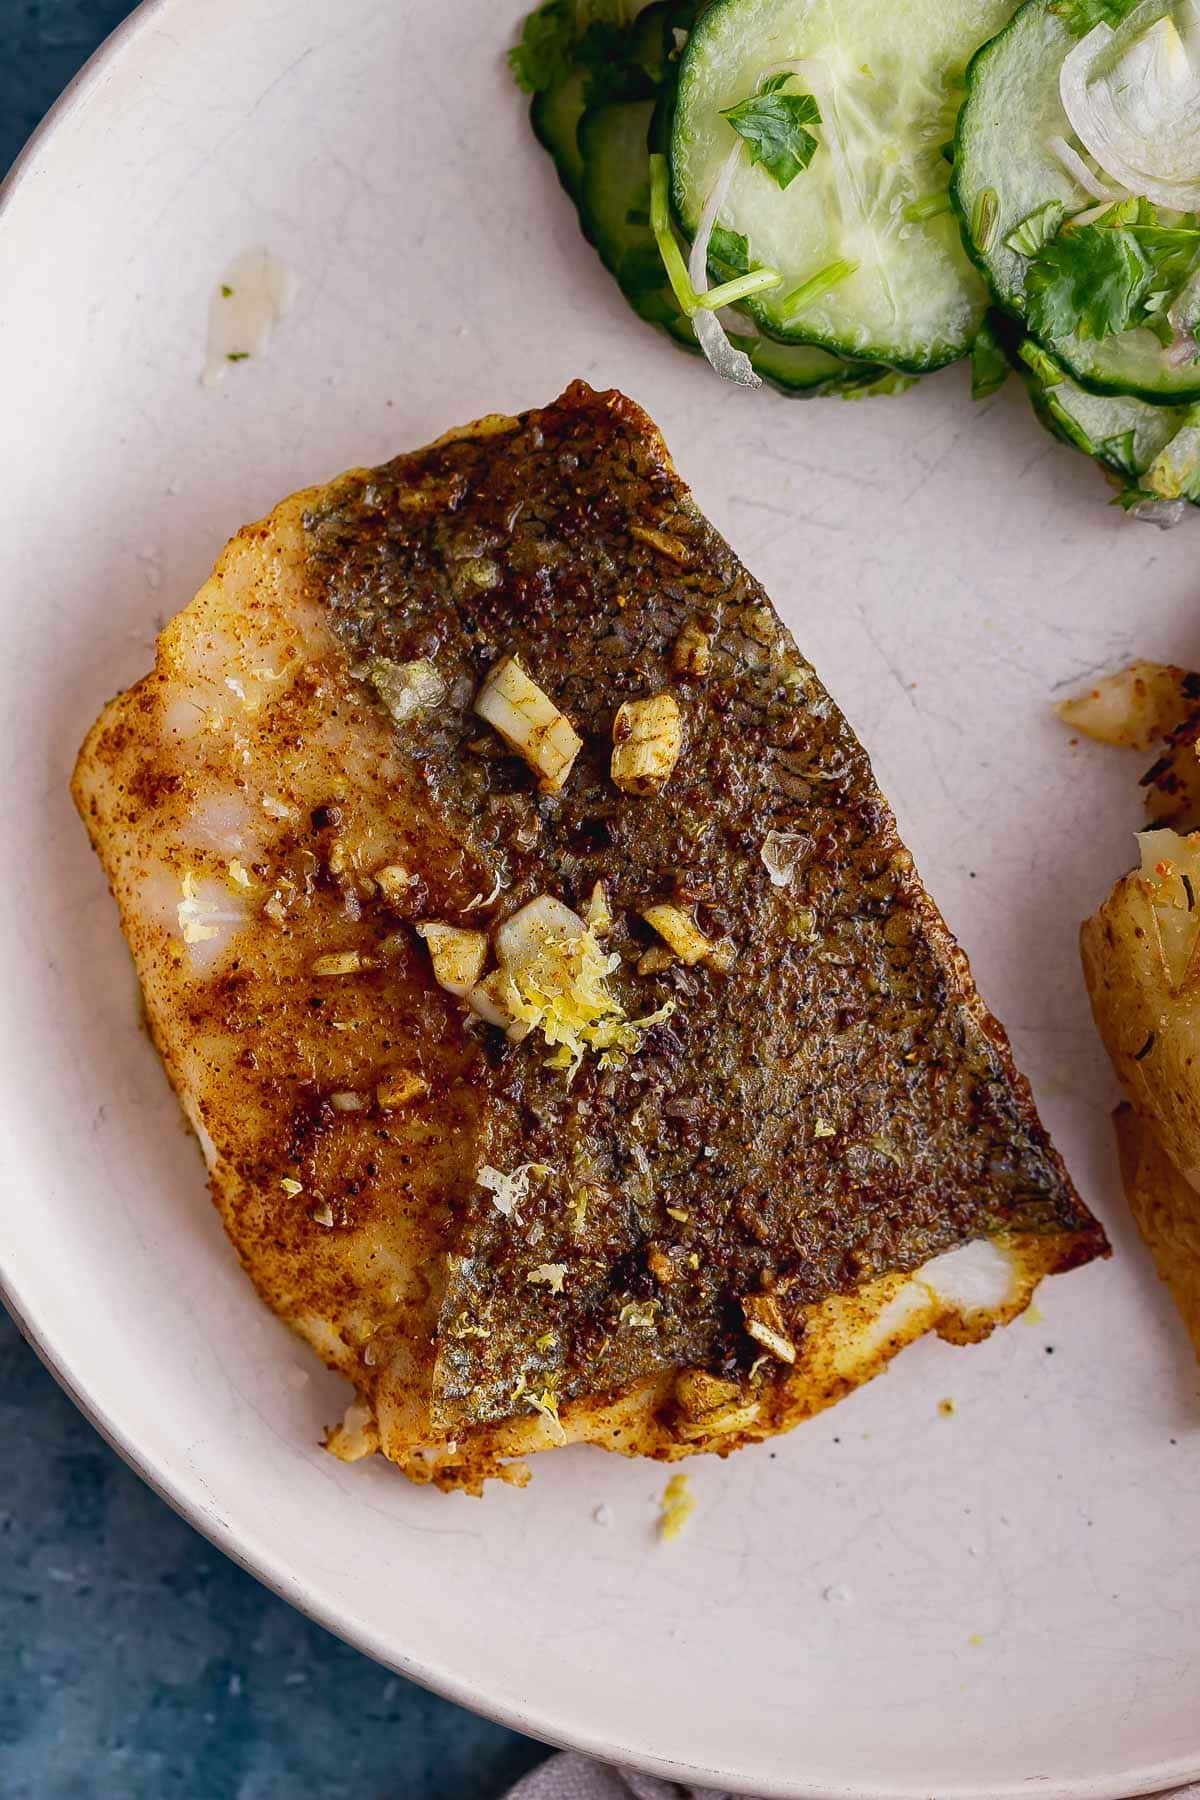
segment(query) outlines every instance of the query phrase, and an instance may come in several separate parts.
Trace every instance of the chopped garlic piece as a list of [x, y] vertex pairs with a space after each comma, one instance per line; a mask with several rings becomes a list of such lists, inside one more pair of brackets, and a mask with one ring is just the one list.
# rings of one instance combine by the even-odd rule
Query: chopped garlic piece
[[661, 1309], [658, 1301], [650, 1300], [645, 1302], [629, 1301], [623, 1304], [618, 1315], [618, 1321], [621, 1326], [639, 1330], [648, 1330], [653, 1329]]
[[527, 1277], [529, 1283], [547, 1285], [552, 1293], [561, 1293], [568, 1265], [561, 1263], [544, 1263], [534, 1268]]
[[678, 704], [670, 693], [661, 693], [650, 698], [624, 702], [617, 711], [613, 726], [613, 746], [610, 769], [612, 781], [624, 791], [641, 796], [652, 795], [661, 789], [673, 772], [682, 747], [682, 717]]
[[357, 1112], [365, 1109], [368, 1103], [364, 1096], [357, 1092], [348, 1090], [335, 1092], [329, 1095], [329, 1103], [337, 1112]]
[[660, 973], [673, 966], [679, 960], [674, 951], [663, 945], [655, 945], [646, 950], [640, 957], [636, 966], [638, 974], [643, 976]]
[[508, 656], [491, 669], [473, 707], [528, 764], [540, 778], [539, 785], [545, 793], [561, 791], [583, 743], [568, 719], [525, 671], [515, 657]]
[[641, 916], [665, 941], [670, 948], [687, 967], [702, 961], [710, 960], [718, 947], [699, 929], [691, 916], [673, 904], [663, 903], [643, 909]]
[[803, 833], [767, 831], [759, 853], [772, 885], [786, 888], [804, 854], [812, 848], [812, 839]]
[[429, 1084], [421, 1074], [410, 1070], [394, 1070], [380, 1081], [376, 1088], [376, 1100], [381, 1109], [388, 1110], [400, 1108], [427, 1096], [430, 1091]]
[[747, 1333], [773, 1355], [785, 1363], [792, 1364], [796, 1361], [796, 1347], [786, 1332], [784, 1319], [777, 1301], [770, 1295], [743, 1297], [742, 1306]]
[[681, 629], [672, 648], [672, 665], [676, 672], [685, 676], [702, 677], [708, 670], [711, 659], [710, 638], [695, 620], [689, 620]]
[[613, 921], [604, 883], [598, 880], [594, 885], [588, 904], [585, 916], [586, 927], [595, 938], [606, 937], [611, 931]]
[[235, 886], [242, 889], [249, 889], [252, 885], [252, 878], [240, 860], [236, 859], [230, 861], [228, 868], [230, 882]]
[[393, 903], [402, 900], [417, 878], [400, 864], [388, 864], [375, 871], [373, 878], [385, 900]]
[[310, 1209], [309, 1215], [313, 1222], [327, 1229], [332, 1228], [335, 1222], [332, 1208], [329, 1203], [325, 1202]]
[[283, 1178], [280, 1183], [281, 1189], [291, 1197], [297, 1196], [303, 1192], [303, 1187], [301, 1183], [293, 1178]]
[[417, 933], [428, 945], [436, 981], [445, 990], [460, 997], [466, 997], [481, 976], [488, 949], [487, 936], [481, 932], [428, 920], [416, 926]]
[[286, 819], [298, 817], [297, 809], [285, 801], [271, 794], [262, 796], [261, 804], [263, 809], [269, 816], [279, 819]]
[[761, 1410], [759, 1402], [755, 1401], [744, 1405], [727, 1406], [702, 1415], [695, 1419], [679, 1421], [675, 1427], [677, 1435], [688, 1441], [697, 1441], [713, 1436], [725, 1436], [744, 1430], [756, 1421]]
[[652, 527], [634, 524], [630, 528], [630, 535], [654, 548], [671, 560], [686, 566], [690, 561], [690, 555], [687, 547], [679, 537]]
[[363, 956], [358, 950], [351, 950], [329, 953], [319, 956], [312, 965], [312, 975], [319, 977], [340, 977], [371, 969], [377, 966], [373, 958]]
[[659, 1527], [660, 1538], [664, 1541], [670, 1541], [678, 1536], [696, 1509], [697, 1502], [690, 1489], [688, 1477], [680, 1472], [668, 1481], [660, 1502], [661, 1512]]
[[473, 987], [467, 997], [470, 1009], [486, 1022], [508, 1032], [514, 1042], [531, 1028], [527, 1024], [520, 1033], [519, 1007], [521, 1003], [519, 992], [510, 974], [505, 969], [496, 969]]
[[397, 662], [383, 656], [372, 656], [358, 673], [364, 674], [395, 723], [402, 726], [426, 717], [441, 705], [446, 695], [446, 684], [433, 663], [425, 659]]

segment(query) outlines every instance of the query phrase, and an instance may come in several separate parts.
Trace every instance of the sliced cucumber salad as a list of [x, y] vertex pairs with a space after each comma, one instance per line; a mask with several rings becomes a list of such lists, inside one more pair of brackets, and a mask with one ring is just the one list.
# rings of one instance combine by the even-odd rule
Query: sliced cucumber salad
[[[674, 198], [681, 225], [693, 237], [725, 167], [733, 163], [716, 223], [747, 238], [756, 259], [779, 272], [779, 284], [746, 303], [762, 328], [780, 340], [818, 342], [844, 355], [868, 357], [919, 373], [964, 356], [985, 316], [987, 290], [966, 256], [946, 198], [951, 171], [941, 151], [954, 132], [969, 57], [1011, 16], [1011, 0], [743, 0], [715, 0], [700, 17], [681, 59], [671, 145]], [[785, 183], [759, 147], [763, 134], [779, 135], [769, 102], [798, 103], [808, 96], [810, 160]]]
[[[1114, 165], [1126, 159], [1108, 153], [1108, 113], [1115, 105], [1142, 122], [1147, 154], [1161, 136], [1168, 155], [1189, 115], [1200, 118], [1200, 10], [1193, 1], [1146, 0], [1129, 9], [1116, 30], [1104, 22], [1078, 35], [1090, 19], [1121, 13], [1121, 0], [1026, 0], [1010, 24], [973, 59], [956, 137], [953, 192], [968, 245], [1001, 304], [1014, 313], [1080, 382], [1097, 392], [1129, 395], [1164, 404], [1200, 399], [1200, 359], [1193, 330], [1200, 307], [1200, 222], [1196, 214], [1130, 190], [1086, 146], [1089, 139]], [[1199, 200], [1199, 164], [1192, 170], [1193, 186], [1142, 182], [1174, 198]]]
[[1187, 506], [1200, 506], [1200, 406], [1170, 407], [1123, 396], [1097, 395], [1081, 387], [1047, 351], [1030, 339], [1019, 348], [1020, 365], [1037, 414], [1052, 433], [1094, 459], [1113, 477], [1123, 508], [1160, 525], [1174, 523]]
[[1200, 0], [775, 0], [548, 0], [529, 16], [509, 61], [586, 234], [634, 312], [738, 384], [801, 395], [899, 392], [919, 375], [969, 355], [973, 396], [990, 396], [1015, 362], [1043, 423], [1098, 461], [1132, 514], [1170, 523], [1200, 502]]

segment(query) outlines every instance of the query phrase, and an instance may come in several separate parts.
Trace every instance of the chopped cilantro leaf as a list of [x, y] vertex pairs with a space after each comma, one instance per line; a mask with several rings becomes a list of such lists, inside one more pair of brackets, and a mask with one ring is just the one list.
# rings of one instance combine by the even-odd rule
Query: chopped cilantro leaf
[[1026, 257], [1033, 257], [1048, 242], [1056, 236], [1062, 225], [1066, 210], [1062, 201], [1052, 199], [1033, 210], [1007, 235], [1004, 241], [1007, 248]]
[[780, 90], [794, 77], [786, 73], [768, 78], [756, 93], [721, 114], [749, 145], [751, 164], [761, 164], [783, 190], [809, 164], [818, 147], [818, 141], [808, 127], [822, 122], [818, 104], [811, 94], [787, 95]]
[[220, 290], [222, 297], [228, 298], [233, 296], [234, 290], [230, 285], [222, 283]]
[[520, 42], [508, 52], [509, 67], [519, 87], [529, 93], [544, 91], [567, 72], [574, 36], [573, 8], [563, 0], [548, 0], [525, 18]]
[[1098, 454], [1109, 463], [1119, 468], [1127, 475], [1136, 478], [1139, 472], [1136, 465], [1136, 433], [1131, 429], [1125, 432], [1102, 440], [1098, 446]]
[[639, 101], [655, 97], [655, 84], [647, 70], [632, 54], [631, 32], [619, 25], [604, 19], [593, 19], [574, 48], [574, 61], [585, 71], [584, 102], [588, 106]]
[[709, 261], [738, 273], [748, 273], [751, 267], [748, 240], [746, 236], [715, 224], [710, 237]]
[[249, 358], [250, 353], [237, 351], [227, 353], [227, 360], [232, 363], [236, 363]]
[[1137, 326], [1146, 318], [1145, 302], [1153, 284], [1153, 266], [1134, 235], [1125, 227], [1109, 227], [1099, 222], [1060, 235], [1046, 243], [1029, 263], [1025, 279], [1029, 325], [1036, 336], [1056, 341], [1075, 333], [1083, 338], [1100, 339]]

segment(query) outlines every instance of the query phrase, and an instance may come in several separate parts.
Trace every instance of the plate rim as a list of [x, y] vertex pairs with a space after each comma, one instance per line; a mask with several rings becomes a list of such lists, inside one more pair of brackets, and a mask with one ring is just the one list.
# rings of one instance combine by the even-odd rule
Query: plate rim
[[[13, 1272], [0, 1264], [0, 1302], [54, 1381], [116, 1454], [164, 1503], [239, 1567], [299, 1612], [374, 1661], [456, 1705], [555, 1748], [578, 1751], [603, 1762], [622, 1764], [681, 1785], [760, 1795], [763, 1800], [928, 1800], [927, 1790], [881, 1782], [867, 1786], [789, 1777], [740, 1775], [732, 1769], [699, 1766], [619, 1743], [580, 1726], [570, 1728], [489, 1695], [444, 1669], [414, 1659], [381, 1640], [354, 1615], [349, 1603], [318, 1591], [310, 1580], [247, 1529], [237, 1528], [222, 1518], [196, 1485], [139, 1449], [135, 1438], [55, 1348], [52, 1329], [37, 1320], [34, 1304], [20, 1294]], [[44, 147], [95, 95], [110, 64], [133, 48], [146, 29], [165, 16], [181, 10], [180, 0], [139, 0], [79, 69], [26, 140], [0, 184], [0, 226]], [[1200, 1742], [1192, 1755], [1135, 1769], [1046, 1781], [1034, 1774], [1002, 1787], [993, 1781], [942, 1788], [938, 1800], [1024, 1800], [1035, 1791], [1045, 1800], [1137, 1800], [1137, 1796], [1160, 1795], [1200, 1778]], [[5, 1165], [0, 1190], [11, 1194], [16, 1185]]]

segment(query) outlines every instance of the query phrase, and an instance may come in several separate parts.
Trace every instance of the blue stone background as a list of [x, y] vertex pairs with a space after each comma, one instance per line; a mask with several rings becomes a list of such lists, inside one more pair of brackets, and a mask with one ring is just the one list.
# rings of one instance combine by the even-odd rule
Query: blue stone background
[[[66, 1399], [0, 1307], [0, 1800], [298, 1800], [493, 1800], [545, 1753], [541, 1747], [431, 1696], [366, 1659], [299, 1615], [227, 1560], [163, 1504], [117, 1457]], [[87, 56], [131, 8], [120, 0], [0, 0], [0, 169], [6, 168], [35, 124]]]

